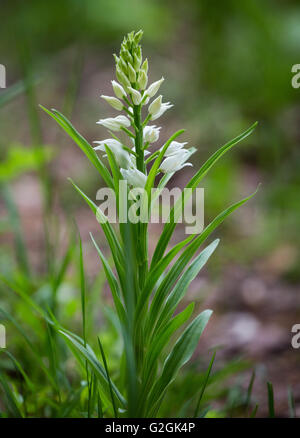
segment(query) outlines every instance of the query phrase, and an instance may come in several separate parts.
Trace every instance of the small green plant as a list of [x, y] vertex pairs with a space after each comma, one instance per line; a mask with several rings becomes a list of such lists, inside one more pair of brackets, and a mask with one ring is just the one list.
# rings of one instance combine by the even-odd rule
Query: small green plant
[[[85, 364], [89, 391], [89, 415], [124, 417], [154, 417], [158, 414], [165, 395], [181, 367], [189, 361], [197, 346], [200, 337], [213, 312], [206, 309], [185, 326], [192, 316], [194, 306], [193, 302], [178, 313], [178, 308], [191, 282], [203, 267], [218, 245], [219, 239], [215, 240], [197, 255], [197, 251], [224, 219], [253, 196], [248, 197], [234, 204], [222, 212], [206, 226], [200, 234], [191, 234], [182, 241], [168, 249], [176, 225], [176, 213], [186, 202], [183, 194], [170, 211], [169, 220], [164, 226], [150, 262], [148, 247], [149, 232], [147, 221], [135, 223], [129, 221], [119, 222], [118, 230], [105, 220], [97, 206], [78, 186], [72, 183], [98, 219], [109, 245], [114, 265], [114, 270], [93, 237], [91, 237], [101, 260], [110, 288], [123, 342], [123, 352], [120, 359], [119, 376], [110, 377], [108, 360], [99, 338], [100, 359], [88, 342], [85, 328], [87, 315], [85, 309], [86, 295], [82, 251], [81, 256], [83, 337], [62, 328], [53, 315], [45, 316], [56, 332], [63, 336], [81, 365]], [[112, 118], [102, 119], [97, 122], [109, 130], [111, 138], [100, 141], [94, 149], [59, 111], [43, 108], [64, 129], [83, 151], [99, 173], [107, 187], [113, 189], [118, 203], [120, 181], [125, 180], [129, 187], [143, 188], [147, 195], [145, 199], [148, 217], [151, 213], [152, 204], [152, 190], [155, 186], [158, 175], [162, 175], [157, 185], [158, 190], [163, 189], [175, 172], [188, 165], [187, 161], [195, 149], [185, 149], [185, 143], [176, 140], [184, 131], [178, 130], [159, 148], [150, 152], [153, 143], [158, 140], [160, 128], [149, 124], [160, 117], [172, 105], [162, 102], [162, 96], [155, 97], [163, 82], [162, 78], [148, 86], [148, 59], [143, 61], [140, 43], [143, 31], [129, 33], [123, 40], [119, 56], [115, 56], [117, 81], [111, 83], [116, 97], [102, 96], [112, 107], [123, 114]], [[188, 183], [186, 187], [194, 191], [211, 168], [227, 151], [251, 134], [255, 127], [256, 123], [243, 133], [220, 148], [201, 166]], [[194, 410], [198, 416], [203, 393], [201, 389]], [[128, 136], [128, 143], [115, 134], [122, 131]], [[96, 152], [105, 152], [108, 166]]]

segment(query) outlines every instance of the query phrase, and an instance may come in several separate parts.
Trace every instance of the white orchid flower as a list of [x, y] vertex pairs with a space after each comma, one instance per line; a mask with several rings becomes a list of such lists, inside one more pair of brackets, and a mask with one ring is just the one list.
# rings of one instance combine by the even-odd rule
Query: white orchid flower
[[130, 125], [130, 121], [127, 117], [123, 115], [119, 115], [118, 117], [112, 118], [101, 119], [97, 122], [96, 123], [101, 125], [113, 131], [120, 131], [122, 127], [126, 127], [127, 129]]
[[153, 143], [157, 141], [159, 137], [159, 132], [161, 128], [154, 125], [152, 126], [146, 126], [143, 130], [143, 135], [144, 141], [149, 143]]
[[120, 100], [115, 97], [103, 95], [101, 95], [101, 98], [105, 100], [108, 103], [115, 109], [119, 111], [122, 111], [123, 109], [123, 104]]
[[123, 169], [123, 167], [120, 171], [124, 179], [126, 179], [131, 186], [139, 188], [144, 188], [145, 185], [147, 180], [147, 176], [143, 173], [137, 169], [135, 168]]
[[140, 92], [136, 90], [131, 87], [128, 87], [129, 93], [131, 94], [133, 102], [135, 105], [139, 105], [140, 104], [142, 100], [142, 96]]
[[114, 92], [117, 98], [121, 99], [126, 96], [126, 92], [122, 86], [117, 82], [114, 80], [111, 81]]
[[114, 156], [119, 166], [125, 168], [131, 167], [133, 163], [132, 161], [131, 154], [130, 154], [125, 150], [120, 142], [114, 139], [104, 139], [106, 140], [99, 141], [95, 141], [93, 142], [99, 145], [95, 147], [94, 146], [94, 150], [99, 150], [105, 152], [105, 146], [106, 146], [110, 149]]
[[163, 76], [161, 79], [151, 84], [145, 92], [145, 94], [151, 98], [152, 97], [157, 93], [159, 89], [161, 84], [164, 80]]
[[174, 106], [172, 105], [174, 104], [170, 104], [170, 102], [165, 102], [167, 103], [162, 103], [159, 110], [154, 114], [151, 115], [151, 120], [153, 121], [157, 119], [162, 115], [166, 112], [165, 111]]
[[161, 108], [162, 102], [162, 95], [160, 95], [149, 105], [148, 110], [150, 115], [153, 116], [159, 112]]
[[[188, 143], [186, 142], [182, 142], [172, 141], [168, 147], [164, 155], [166, 157], [167, 157], [171, 156], [175, 154], [179, 151], [184, 148], [184, 146]], [[163, 148], [163, 145], [160, 149], [160, 152]]]
[[165, 159], [162, 164], [161, 163], [160, 169], [162, 172], [167, 173], [175, 172], [187, 166], [192, 166], [192, 164], [190, 163], [186, 163], [186, 160], [189, 158], [190, 154], [188, 150], [182, 149], [184, 150], [179, 150], [178, 152], [173, 155], [166, 158]]

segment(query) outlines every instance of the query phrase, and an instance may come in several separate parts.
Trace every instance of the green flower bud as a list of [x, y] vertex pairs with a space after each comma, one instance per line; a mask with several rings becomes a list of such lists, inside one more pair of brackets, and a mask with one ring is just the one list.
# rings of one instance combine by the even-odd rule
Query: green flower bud
[[134, 57], [134, 67], [136, 71], [138, 71], [140, 67], [142, 61], [142, 57], [138, 55], [135, 52]]
[[119, 60], [119, 63], [117, 64], [120, 70], [127, 76], [128, 74], [128, 69], [127, 64], [121, 57]]
[[143, 31], [141, 30], [139, 30], [134, 36], [134, 43], [137, 44], [139, 43], [143, 35]]
[[128, 77], [131, 83], [135, 83], [136, 81], [136, 73], [134, 69], [130, 63], [128, 65]]
[[117, 67], [116, 72], [116, 76], [119, 82], [126, 88], [131, 85], [128, 79], [121, 70]]
[[148, 59], [146, 58], [141, 67], [141, 71], [142, 69], [147, 75], [148, 69]]
[[113, 54], [113, 56], [115, 60], [116, 66], [119, 62], [120, 58], [115, 54]]
[[143, 90], [147, 87], [148, 79], [148, 77], [144, 70], [140, 70], [138, 74], [138, 79], [137, 83], [139, 88]]

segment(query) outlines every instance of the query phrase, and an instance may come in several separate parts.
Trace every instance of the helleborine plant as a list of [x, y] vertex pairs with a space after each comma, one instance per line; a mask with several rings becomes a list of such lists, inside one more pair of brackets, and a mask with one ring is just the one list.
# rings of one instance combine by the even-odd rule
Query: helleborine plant
[[[148, 223], [120, 222], [117, 231], [108, 221], [100, 223], [110, 248], [114, 269], [110, 265], [96, 241], [91, 237], [101, 260], [110, 288], [123, 342], [123, 350], [120, 354], [119, 376], [110, 377], [104, 353], [100, 343], [100, 351], [104, 366], [86, 340], [84, 327], [82, 338], [61, 327], [57, 321], [51, 321], [60, 334], [65, 337], [79, 361], [86, 361], [88, 368], [87, 379], [91, 379], [91, 374], [96, 380], [96, 389], [101, 405], [101, 412], [108, 416], [131, 417], [152, 417], [157, 415], [165, 394], [181, 367], [190, 359], [196, 348], [200, 337], [211, 315], [212, 310], [205, 310], [187, 323], [193, 314], [194, 302], [177, 312], [178, 307], [183, 300], [190, 283], [197, 275], [217, 247], [219, 240], [215, 240], [197, 254], [199, 248], [224, 219], [254, 195], [252, 195], [227, 208], [209, 223], [200, 234], [192, 234], [169, 249], [169, 244], [176, 226], [175, 216], [178, 205], [182, 206], [186, 200], [180, 199], [171, 210], [169, 222], [165, 224], [150, 262], [148, 248]], [[74, 140], [97, 170], [106, 186], [114, 190], [118, 199], [119, 180], [126, 180], [129, 186], [144, 188], [148, 195], [149, 215], [151, 208], [151, 190], [155, 187], [157, 176], [161, 175], [157, 187], [161, 190], [174, 174], [190, 164], [188, 160], [195, 149], [186, 147], [187, 142], [180, 142], [176, 139], [185, 131], [178, 130], [162, 145], [152, 146], [159, 141], [161, 128], [151, 122], [160, 118], [173, 105], [163, 102], [162, 95], [157, 95], [163, 83], [163, 78], [148, 84], [148, 61], [142, 59], [141, 39], [142, 31], [130, 33], [124, 38], [119, 55], [114, 55], [116, 63], [116, 80], [112, 80], [112, 89], [115, 96], [102, 96], [115, 110], [124, 112], [113, 117], [100, 119], [97, 123], [108, 129], [111, 138], [97, 141], [94, 149], [59, 111], [43, 108]], [[204, 177], [221, 156], [252, 133], [256, 123], [244, 132], [218, 149], [195, 173], [186, 187], [195, 190]], [[87, 203], [96, 216], [98, 206], [73, 183], [75, 188]], [[115, 134], [123, 131], [128, 137], [127, 144]], [[83, 305], [83, 322], [86, 318]], [[95, 410], [91, 415], [97, 415]]]

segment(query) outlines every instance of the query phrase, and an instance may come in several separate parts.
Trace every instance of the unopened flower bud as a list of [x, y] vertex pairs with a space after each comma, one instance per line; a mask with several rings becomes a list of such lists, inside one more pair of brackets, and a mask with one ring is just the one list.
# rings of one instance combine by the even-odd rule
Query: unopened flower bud
[[123, 109], [123, 105], [121, 101], [115, 97], [108, 96], [102, 95], [101, 94], [101, 98], [102, 98], [114, 108], [119, 111], [121, 111]]
[[132, 97], [132, 100], [135, 105], [139, 105], [141, 103], [142, 97], [140, 92], [136, 90], [131, 87], [128, 87], [128, 89]]
[[123, 87], [117, 82], [113, 80], [111, 81], [114, 92], [117, 97], [121, 99], [125, 96], [126, 96], [126, 93]]
[[113, 54], [113, 55], [116, 65], [119, 63], [120, 59], [116, 54]]
[[116, 72], [116, 76], [119, 82], [126, 88], [131, 85], [128, 79], [122, 71], [117, 67]]
[[161, 79], [151, 84], [148, 88], [145, 93], [150, 97], [153, 97], [158, 91], [162, 82], [164, 81], [164, 80], [163, 76]]
[[145, 71], [146, 75], [148, 71], [148, 59], [145, 59], [141, 67], [141, 70]]
[[127, 77], [128, 71], [127, 63], [121, 58], [120, 58], [118, 63], [117, 66]]
[[148, 81], [148, 77], [144, 70], [140, 70], [138, 74], [138, 79], [137, 83], [139, 88], [143, 90], [146, 88]]
[[133, 40], [135, 44], [138, 44], [140, 41], [143, 35], [143, 31], [141, 30], [140, 30], [135, 34], [134, 39], [135, 40]]
[[123, 60], [129, 63], [133, 63], [133, 59], [130, 53], [127, 49], [121, 49], [120, 56]]
[[128, 76], [129, 80], [131, 83], [135, 83], [136, 81], [136, 72], [135, 70], [129, 62], [128, 67]]
[[134, 55], [134, 68], [137, 72], [139, 70], [142, 60], [142, 56], [139, 56], [136, 52]]

